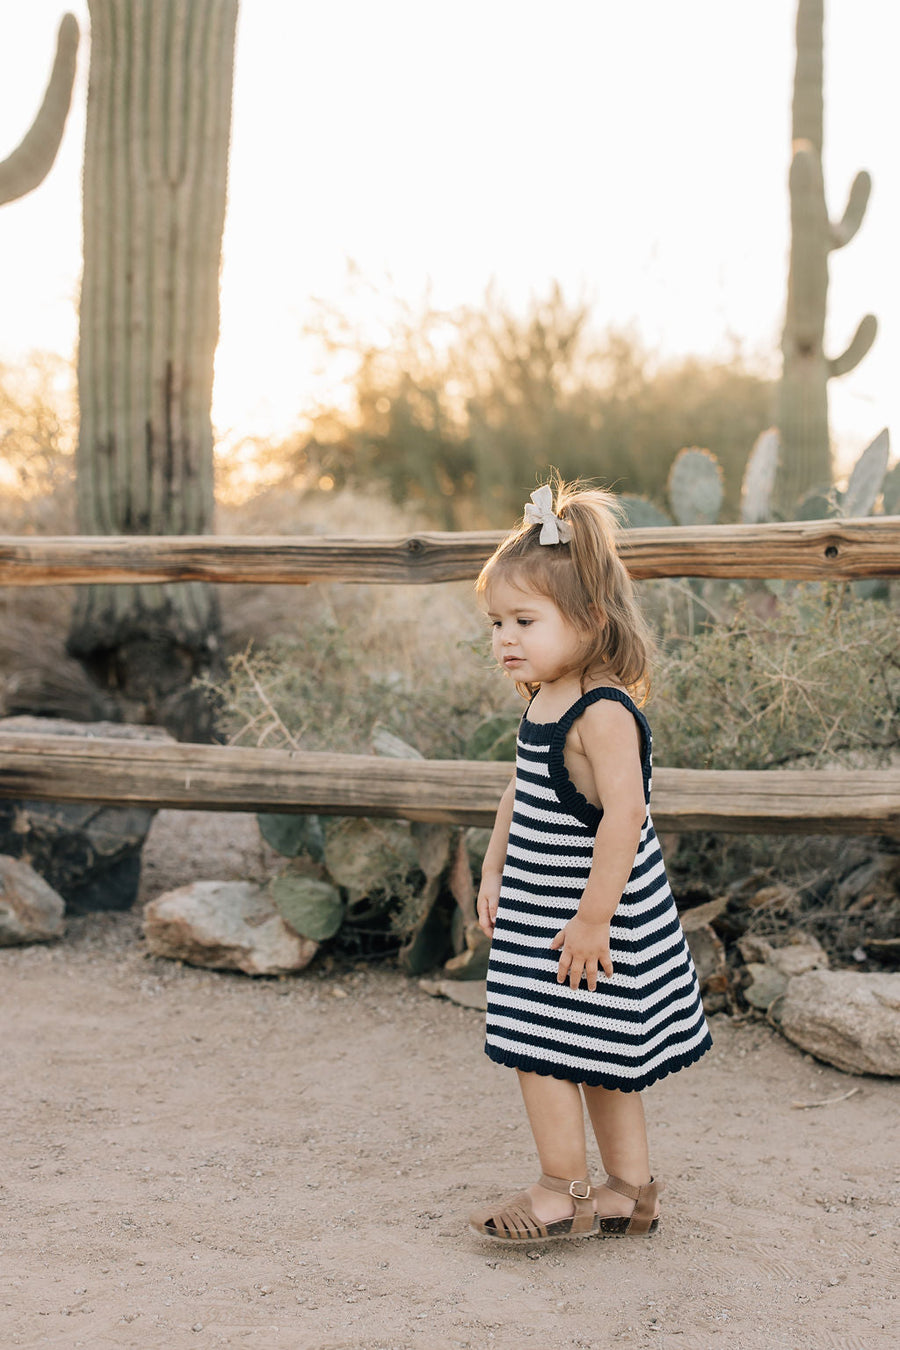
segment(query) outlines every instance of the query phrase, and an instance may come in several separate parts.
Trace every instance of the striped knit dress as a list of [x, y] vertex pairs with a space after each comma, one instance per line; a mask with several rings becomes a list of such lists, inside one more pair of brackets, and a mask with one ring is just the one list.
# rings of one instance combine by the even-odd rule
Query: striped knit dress
[[[597, 687], [583, 696], [556, 723], [536, 724], [523, 717], [518, 736], [514, 809], [488, 968], [486, 1054], [497, 1063], [594, 1086], [636, 1091], [700, 1058], [711, 1045], [694, 966], [684, 938], [649, 811], [651, 779], [651, 733], [646, 719], [626, 693], [616, 687]], [[565, 738], [571, 726], [590, 704], [602, 699], [616, 700], [634, 714], [641, 732], [644, 791], [647, 810], [633, 867], [611, 924], [612, 978], [601, 975], [596, 990], [590, 992], [584, 980], [576, 990], [556, 981], [560, 953], [550, 948], [551, 940], [576, 911], [590, 872], [594, 839], [603, 811], [587, 801], [571, 782], [564, 764]]]

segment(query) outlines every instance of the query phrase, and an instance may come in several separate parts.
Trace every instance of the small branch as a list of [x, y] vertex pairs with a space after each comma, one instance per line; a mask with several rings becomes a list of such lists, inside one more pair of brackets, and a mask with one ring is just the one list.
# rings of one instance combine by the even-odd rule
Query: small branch
[[[293, 750], [301, 750], [300, 746], [283, 722], [271, 701], [255, 675], [245, 654], [241, 653], [238, 658], [252, 684], [255, 693], [271, 716], [275, 725], [281, 732]], [[268, 734], [268, 727], [264, 735]]]
[[834, 1104], [844, 1101], [862, 1090], [858, 1087], [854, 1087], [843, 1094], [818, 1101], [808, 1102], [791, 1102], [791, 1109], [811, 1109], [828, 1106]]

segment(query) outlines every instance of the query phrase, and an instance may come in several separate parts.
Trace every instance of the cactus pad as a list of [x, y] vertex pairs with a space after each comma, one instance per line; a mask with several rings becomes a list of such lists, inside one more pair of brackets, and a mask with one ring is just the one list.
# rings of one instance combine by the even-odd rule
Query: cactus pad
[[870, 514], [882, 490], [890, 452], [889, 432], [885, 427], [863, 452], [853, 468], [846, 491], [841, 502], [841, 515], [847, 518], [863, 517]]
[[318, 862], [322, 861], [324, 850], [324, 834], [320, 818], [316, 815], [303, 815], [284, 813], [258, 813], [257, 820], [261, 833], [268, 844], [283, 856], [292, 858], [306, 854]]
[[268, 894], [284, 921], [301, 936], [320, 942], [335, 935], [343, 920], [343, 907], [339, 891], [330, 883], [310, 877], [289, 874], [272, 879], [267, 886]]
[[677, 455], [670, 471], [667, 488], [670, 505], [677, 524], [683, 526], [716, 523], [724, 495], [722, 470], [714, 455], [705, 449], [692, 447], [683, 449]]
[[638, 495], [624, 494], [618, 500], [623, 512], [625, 529], [638, 528], [649, 528], [670, 527], [673, 523], [671, 519], [648, 499]]
[[900, 514], [900, 461], [886, 474], [883, 485], [883, 508], [886, 515]]
[[772, 516], [772, 500], [780, 452], [780, 438], [777, 428], [769, 428], [758, 437], [748, 458], [742, 481], [740, 514], [742, 523], [752, 524], [770, 520]]
[[335, 821], [326, 832], [324, 862], [332, 881], [347, 890], [351, 903], [366, 896], [388, 893], [420, 867], [415, 841], [406, 822], [385, 820], [376, 821], [365, 818], [347, 818]]

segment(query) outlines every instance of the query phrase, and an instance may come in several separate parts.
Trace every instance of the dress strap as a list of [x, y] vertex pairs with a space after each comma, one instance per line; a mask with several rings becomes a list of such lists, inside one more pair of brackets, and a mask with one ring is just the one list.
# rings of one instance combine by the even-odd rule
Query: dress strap
[[549, 749], [549, 763], [551, 779], [555, 781], [561, 801], [578, 817], [595, 828], [603, 812], [588, 803], [569, 780], [564, 764], [564, 748], [566, 735], [573, 724], [589, 706], [602, 700], [618, 702], [631, 712], [638, 724], [641, 744], [641, 762], [645, 801], [649, 805], [652, 770], [652, 736], [648, 720], [625, 691], [615, 686], [599, 686], [587, 692], [568, 709], [554, 726]]

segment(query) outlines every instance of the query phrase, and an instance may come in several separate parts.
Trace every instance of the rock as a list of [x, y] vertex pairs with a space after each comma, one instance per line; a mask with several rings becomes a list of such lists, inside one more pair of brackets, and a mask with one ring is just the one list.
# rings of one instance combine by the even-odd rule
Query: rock
[[698, 926], [706, 924], [713, 925], [722, 915], [728, 906], [729, 900], [727, 896], [720, 896], [684, 911], [681, 915], [682, 926], [686, 929], [686, 925]]
[[0, 947], [50, 940], [60, 937], [64, 930], [64, 901], [28, 864], [10, 856], [0, 856]]
[[788, 977], [773, 967], [761, 962], [748, 962], [745, 969], [749, 982], [742, 990], [743, 996], [752, 1006], [764, 1011], [787, 990]]
[[145, 906], [144, 930], [151, 953], [208, 968], [240, 971], [250, 975], [277, 975], [305, 969], [316, 953], [320, 944], [310, 938], [299, 936], [285, 923], [261, 887], [245, 882], [199, 881], [162, 894]]
[[444, 997], [462, 1006], [483, 1011], [487, 1009], [486, 983], [482, 981], [429, 980], [421, 979], [418, 986], [426, 993], [435, 997]]
[[900, 1077], [900, 973], [860, 973], [849, 971], [812, 970], [791, 979], [779, 1013], [781, 1031], [793, 1042], [816, 1057], [850, 1073], [863, 1073]]
[[815, 969], [828, 969], [830, 959], [824, 949], [815, 937], [804, 934], [796, 937], [785, 945], [772, 946], [766, 956], [766, 963], [786, 977], [796, 976]]
[[447, 978], [453, 980], [482, 981], [486, 978], [491, 942], [476, 923], [466, 925], [464, 931], [465, 947], [463, 951], [446, 961], [443, 968]]
[[748, 964], [753, 963], [766, 963], [769, 953], [773, 950], [771, 942], [753, 933], [746, 933], [737, 942], [738, 950], [744, 962]]
[[[103, 910], [127, 910], [134, 904], [140, 879], [141, 851], [155, 813], [149, 808], [112, 806], [93, 803], [20, 800], [0, 800], [0, 853], [25, 859], [63, 897], [68, 910], [75, 913]], [[23, 716], [0, 719], [0, 733], [60, 735], [138, 740], [171, 741], [172, 737], [162, 728], [108, 722], [80, 723], [59, 719]]]
[[729, 980], [724, 945], [709, 923], [704, 920], [703, 913], [719, 903], [714, 901], [685, 912], [681, 917], [682, 926], [697, 973], [706, 1012], [711, 1013], [724, 1010], [727, 1006]]

